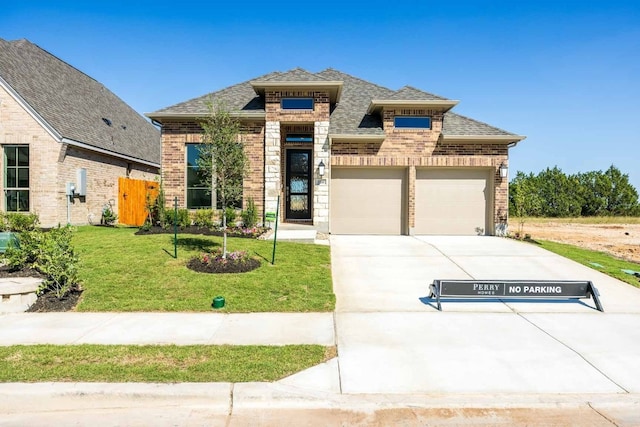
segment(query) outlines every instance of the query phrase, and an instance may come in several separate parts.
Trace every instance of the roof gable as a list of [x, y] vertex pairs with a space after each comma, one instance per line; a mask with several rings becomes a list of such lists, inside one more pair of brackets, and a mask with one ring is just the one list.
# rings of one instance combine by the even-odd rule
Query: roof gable
[[99, 150], [136, 159], [156, 165], [160, 165], [160, 133], [155, 127], [99, 82], [27, 40], [7, 41], [0, 39], [0, 76], [13, 92], [64, 140], [71, 143], [79, 143], [88, 148], [94, 147]]

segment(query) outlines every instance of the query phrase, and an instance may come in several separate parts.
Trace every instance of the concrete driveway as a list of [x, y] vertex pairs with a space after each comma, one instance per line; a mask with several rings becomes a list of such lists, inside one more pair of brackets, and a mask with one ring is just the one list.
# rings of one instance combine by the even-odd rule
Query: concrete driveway
[[[336, 322], [341, 390], [348, 393], [640, 393], [640, 305], [640, 290], [605, 275], [529, 244], [496, 237], [392, 236], [331, 236], [334, 287], [337, 298]], [[528, 279], [591, 280], [600, 292], [605, 313], [594, 310], [592, 300], [531, 302], [494, 300], [443, 302], [443, 311], [439, 313], [428, 298], [429, 284], [435, 279]]]

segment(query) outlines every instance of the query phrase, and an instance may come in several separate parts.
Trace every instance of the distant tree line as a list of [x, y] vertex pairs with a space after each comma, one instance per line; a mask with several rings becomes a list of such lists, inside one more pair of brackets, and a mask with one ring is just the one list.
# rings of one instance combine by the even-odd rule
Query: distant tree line
[[509, 195], [510, 215], [520, 217], [532, 216], [547, 217], [608, 216], [640, 216], [640, 207], [637, 190], [630, 184], [628, 175], [623, 173], [613, 165], [605, 171], [593, 171], [568, 175], [556, 166], [552, 169], [548, 168], [535, 175], [532, 173], [528, 174], [518, 171], [514, 179], [510, 182]]

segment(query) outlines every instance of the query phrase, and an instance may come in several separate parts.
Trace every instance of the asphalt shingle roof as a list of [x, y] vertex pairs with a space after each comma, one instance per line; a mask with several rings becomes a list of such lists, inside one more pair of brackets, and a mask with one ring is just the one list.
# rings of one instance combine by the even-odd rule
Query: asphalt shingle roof
[[101, 149], [159, 165], [161, 161], [161, 151], [160, 132], [149, 122], [99, 82], [27, 40], [7, 41], [0, 39], [0, 77], [63, 138], [79, 142]]
[[515, 135], [511, 133], [501, 129], [473, 119], [452, 112], [448, 112], [444, 114], [442, 135], [473, 136], [494, 136], [498, 135], [502, 136]]
[[253, 82], [256, 83], [261, 81], [270, 82], [288, 82], [293, 81], [298, 82], [305, 81], [325, 81], [326, 79], [316, 74], [313, 74], [301, 68], [297, 68], [281, 73], [274, 73], [265, 77], [254, 79]]
[[[449, 99], [408, 86], [395, 91], [330, 68], [314, 74], [299, 68], [285, 72], [276, 72], [220, 90], [216, 92], [159, 110], [155, 113], [174, 114], [203, 114], [207, 112], [206, 104], [208, 100], [221, 100], [232, 110], [244, 112], [264, 112], [264, 100], [255, 93], [251, 83], [282, 81], [343, 81], [341, 97], [331, 113], [329, 134], [384, 136], [381, 117], [378, 113], [366, 114], [372, 100], [390, 100], [399, 101], [403, 100], [420, 101], [448, 100]], [[476, 120], [450, 112], [444, 114], [443, 135], [471, 136], [495, 136], [516, 135]], [[155, 112], [148, 115], [153, 117]]]
[[409, 86], [404, 86], [404, 87], [395, 92], [396, 93], [385, 99], [396, 100], [423, 100], [427, 101], [438, 100], [446, 100], [448, 99], [437, 95], [422, 91], [413, 87]]

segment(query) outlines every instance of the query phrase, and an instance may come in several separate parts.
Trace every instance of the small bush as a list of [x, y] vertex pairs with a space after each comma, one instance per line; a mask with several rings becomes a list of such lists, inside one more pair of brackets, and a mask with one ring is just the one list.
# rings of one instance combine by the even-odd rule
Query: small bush
[[214, 224], [213, 221], [213, 209], [197, 209], [192, 215], [192, 221], [195, 226], [203, 227], [212, 228]]
[[22, 213], [7, 213], [6, 217], [9, 229], [9, 231], [16, 232], [30, 231], [36, 229], [39, 224], [39, 218], [37, 214], [33, 213], [24, 214]]
[[102, 210], [101, 223], [103, 225], [113, 226], [117, 220], [118, 218], [117, 213], [116, 215], [111, 206], [112, 205], [105, 205]]
[[248, 198], [247, 203], [246, 209], [241, 214], [244, 228], [248, 228], [249, 229], [253, 228], [257, 225], [258, 215], [255, 204], [253, 198]]
[[[177, 225], [180, 227], [189, 227], [191, 224], [190, 212], [186, 209], [177, 209]], [[176, 213], [175, 209], [167, 209], [165, 212], [165, 227], [169, 227], [173, 226], [176, 221]]]
[[6, 253], [7, 262], [13, 269], [19, 269], [27, 267], [37, 270], [46, 275], [45, 281], [38, 292], [53, 291], [58, 299], [64, 297], [78, 281], [78, 258], [71, 244], [72, 230], [70, 226], [53, 228], [49, 232], [44, 232], [38, 229], [22, 232], [19, 237], [20, 247], [9, 247]]

